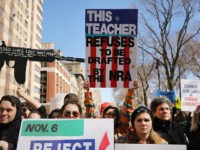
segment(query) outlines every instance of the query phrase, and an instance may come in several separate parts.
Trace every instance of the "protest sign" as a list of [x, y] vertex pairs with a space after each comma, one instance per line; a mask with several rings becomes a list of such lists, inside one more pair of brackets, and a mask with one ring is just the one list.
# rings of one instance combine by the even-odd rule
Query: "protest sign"
[[181, 110], [184, 111], [194, 111], [199, 104], [200, 106], [200, 80], [183, 79], [181, 79]]
[[89, 80], [90, 87], [120, 87], [124, 88], [133, 87], [133, 80], [136, 80], [137, 70], [136, 62], [137, 56], [137, 44], [138, 24], [137, 26], [138, 13], [137, 9], [86, 9], [85, 19], [86, 49], [86, 75], [88, 82]]
[[169, 144], [171, 145], [163, 144], [115, 144], [115, 150], [135, 150], [139, 149], [144, 150], [186, 150], [186, 145], [175, 145]]
[[38, 120], [30, 119], [23, 119], [18, 140], [17, 150], [25, 149], [26, 150], [63, 150], [72, 149], [93, 150], [97, 149], [102, 150], [106, 149], [109, 150], [114, 150], [114, 130], [113, 119], [42, 119]]

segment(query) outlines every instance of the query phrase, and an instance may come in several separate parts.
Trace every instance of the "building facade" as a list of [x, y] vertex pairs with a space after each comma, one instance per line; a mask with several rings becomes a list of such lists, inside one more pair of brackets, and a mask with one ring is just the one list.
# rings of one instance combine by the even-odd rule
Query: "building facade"
[[[76, 76], [69, 72], [67, 67], [65, 66], [63, 62], [59, 60], [56, 60], [52, 62], [44, 62], [42, 63], [41, 76], [41, 93], [40, 102], [46, 105], [47, 110], [48, 112], [51, 111], [51, 100], [56, 97], [57, 94], [62, 94], [73, 93], [78, 94], [78, 88], [77, 83]], [[54, 49], [53, 43], [42, 43], [43, 49]], [[57, 102], [64, 101], [64, 99], [63, 99], [61, 100], [60, 100]]]
[[[43, 0], [32, 1], [24, 0], [1, 0], [0, 3], [0, 40], [4, 41], [7, 46], [21, 47], [28, 48], [39, 49], [41, 48], [42, 30], [42, 20], [43, 20], [42, 16], [43, 8], [42, 9]], [[8, 67], [5, 63], [1, 69], [0, 74], [0, 96], [8, 94], [16, 95], [16, 90], [18, 86], [22, 86], [29, 95], [36, 100], [40, 100], [40, 74], [41, 66], [40, 62], [34, 62], [28, 61], [26, 65], [25, 83], [20, 85], [16, 81], [14, 77], [14, 69], [12, 68], [15, 64], [15, 61], [7, 61]]]

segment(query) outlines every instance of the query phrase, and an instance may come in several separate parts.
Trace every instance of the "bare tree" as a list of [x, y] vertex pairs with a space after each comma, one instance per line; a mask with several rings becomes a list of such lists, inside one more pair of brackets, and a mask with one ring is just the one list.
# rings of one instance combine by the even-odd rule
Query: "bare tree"
[[139, 99], [143, 101], [146, 106], [149, 104], [147, 104], [148, 98], [148, 96], [149, 82], [152, 77], [152, 72], [155, 67], [154, 68], [155, 64], [155, 63], [148, 59], [148, 57], [146, 57], [144, 51], [141, 52], [141, 58], [140, 56], [141, 60], [139, 62], [142, 64], [138, 66], [137, 70], [137, 74], [140, 85], [139, 86], [139, 92], [137, 94]]
[[[144, 0], [145, 9], [149, 13], [142, 16], [143, 21], [145, 30], [145, 34], [144, 38], [140, 39], [139, 43], [139, 47], [152, 57], [154, 61], [159, 63], [159, 65], [163, 68], [164, 72], [163, 76], [167, 77], [166, 78], [166, 84], [169, 91], [173, 90], [175, 85], [175, 80], [177, 77], [176, 73], [178, 65], [178, 61], [180, 56], [180, 54], [183, 49], [184, 45], [188, 43], [192, 39], [200, 33], [200, 25], [197, 26], [196, 29], [193, 29], [193, 32], [188, 32], [191, 27], [190, 22], [191, 24], [194, 13], [193, 8], [190, 0], [175, 1], [173, 0]], [[179, 15], [181, 11], [181, 17]]]
[[200, 79], [200, 42], [196, 41], [197, 40], [193, 40], [185, 45], [183, 53], [181, 59], [183, 63], [182, 62], [182, 66], [184, 66], [187, 70], [191, 72], [197, 77]]

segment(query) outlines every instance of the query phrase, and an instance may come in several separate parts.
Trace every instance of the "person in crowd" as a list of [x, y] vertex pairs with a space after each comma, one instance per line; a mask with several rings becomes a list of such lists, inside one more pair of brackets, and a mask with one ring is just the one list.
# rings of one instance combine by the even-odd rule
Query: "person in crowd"
[[64, 98], [64, 103], [68, 102], [69, 101], [73, 101], [78, 103], [78, 96], [76, 94], [72, 93], [68, 93]]
[[112, 105], [110, 105], [106, 107], [103, 112], [103, 118], [113, 118], [114, 122], [114, 141], [118, 141], [116, 140], [124, 134], [123, 132], [123, 128], [122, 130], [120, 122], [119, 118], [120, 120], [120, 115], [119, 110], [118, 108]]
[[69, 101], [65, 103], [62, 107], [60, 111], [61, 117], [62, 118], [73, 119], [77, 119], [82, 118], [82, 109], [79, 103], [73, 101]]
[[187, 111], [180, 111], [175, 115], [173, 120], [176, 122], [183, 128], [184, 132], [187, 136], [188, 137], [190, 129], [191, 123], [191, 112]]
[[56, 108], [57, 109], [52, 110], [48, 116], [48, 118], [53, 119], [59, 119], [61, 117], [60, 113], [60, 109]]
[[120, 120], [121, 128], [123, 129], [123, 133], [125, 134], [130, 130], [128, 129], [132, 128], [131, 123], [131, 116], [134, 109], [134, 105], [135, 93], [136, 89], [137, 91], [138, 85], [138, 81], [136, 80], [134, 80], [133, 85], [133, 87], [128, 89], [126, 94], [125, 99], [122, 106], [120, 110]]
[[19, 87], [17, 89], [17, 95], [25, 100], [28, 104], [29, 105], [34, 109], [32, 110], [37, 110], [39, 113], [42, 119], [43, 118], [47, 118], [47, 115], [45, 106], [40, 103], [39, 101], [35, 100], [30, 97], [24, 92], [23, 88]]
[[22, 102], [22, 119], [27, 118], [28, 118], [28, 116], [32, 109], [28, 104], [27, 102]]
[[159, 133], [169, 144], [188, 144], [188, 141], [183, 129], [182, 129], [180, 125], [172, 120], [171, 116], [172, 112], [171, 113], [172, 107], [172, 105], [169, 99], [165, 97], [158, 97], [153, 99], [150, 105], [154, 118], [153, 123], [153, 129]]
[[160, 135], [153, 130], [153, 119], [151, 111], [146, 107], [144, 106], [138, 106], [133, 112], [131, 116], [131, 119], [132, 129], [129, 129], [129, 131], [126, 135], [119, 137], [119, 139], [115, 142], [120, 143], [126, 143], [145, 144], [167, 144], [167, 141], [163, 139]]
[[[103, 103], [103, 106], [104, 108], [101, 107], [102, 111], [104, 115], [99, 116], [101, 117], [106, 118], [114, 118], [115, 137], [115, 141], [122, 135], [126, 134], [128, 132], [130, 125], [130, 121], [131, 113], [133, 112], [134, 96], [135, 91], [138, 87], [138, 82], [136, 79], [133, 84], [133, 88], [129, 88], [126, 95], [124, 103], [121, 109], [119, 110], [110, 103]], [[88, 118], [94, 118], [95, 115], [94, 112], [95, 107], [94, 102], [92, 98], [92, 94], [93, 93], [89, 92], [89, 85], [85, 80], [84, 85], [84, 89], [86, 89], [85, 98], [84, 104], [85, 104], [86, 109], [86, 113], [85, 117]], [[108, 117], [106, 117], [105, 112], [106, 114], [108, 110], [111, 111], [115, 112], [115, 115], [117, 116], [111, 115]], [[103, 110], [107, 110], [105, 111], [103, 111]]]
[[33, 110], [29, 113], [28, 118], [31, 119], [41, 119], [41, 117], [40, 113], [36, 110]]
[[111, 105], [113, 105], [109, 102], [103, 102], [100, 106], [100, 112], [99, 110], [100, 116], [100, 118], [103, 118], [103, 113], [105, 108]]
[[92, 96], [92, 92], [90, 92], [90, 88], [88, 83], [89, 82], [85, 81], [83, 83], [83, 88], [86, 90], [85, 95], [84, 105], [85, 107], [85, 114], [84, 118], [99, 118], [99, 116], [95, 115], [95, 106]]
[[189, 143], [188, 150], [196, 150], [200, 148], [200, 105], [198, 106], [197, 107], [193, 113], [191, 124], [190, 131], [188, 138], [189, 138]]
[[0, 101], [0, 149], [3, 150], [15, 150], [17, 147], [18, 138], [21, 122], [22, 109], [21, 102], [17, 97], [9, 95], [6, 95], [2, 97]]

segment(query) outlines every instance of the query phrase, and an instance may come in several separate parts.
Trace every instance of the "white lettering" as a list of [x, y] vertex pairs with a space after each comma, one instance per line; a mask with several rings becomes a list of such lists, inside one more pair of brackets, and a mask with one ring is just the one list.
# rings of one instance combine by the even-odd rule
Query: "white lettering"
[[86, 33], [91, 34], [117, 34], [132, 35], [136, 35], [137, 31], [136, 33], [137, 28], [136, 30], [136, 25], [134, 24], [108, 24], [108, 25], [104, 23], [103, 22], [100, 26], [100, 23], [86, 23]]

